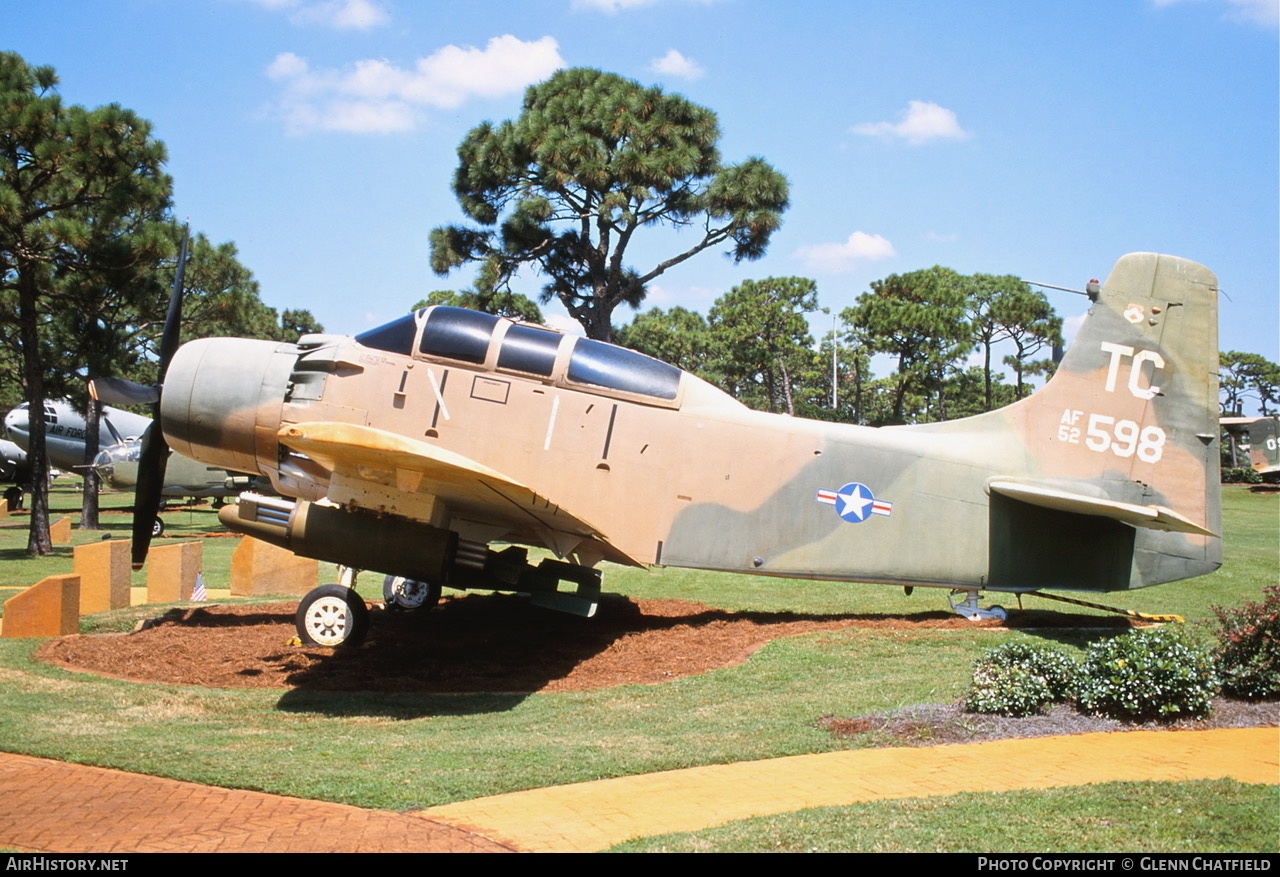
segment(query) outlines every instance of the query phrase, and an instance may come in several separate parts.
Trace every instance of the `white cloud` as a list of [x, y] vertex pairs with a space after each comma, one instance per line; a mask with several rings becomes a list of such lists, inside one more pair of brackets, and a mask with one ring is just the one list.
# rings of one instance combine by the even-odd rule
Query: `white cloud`
[[[1272, 28], [1280, 26], [1280, 0], [1214, 0], [1227, 6], [1226, 18], [1230, 20]], [[1152, 4], [1157, 7], [1173, 6], [1187, 2], [1204, 2], [1204, 0], [1152, 0]]]
[[1227, 0], [1232, 9], [1227, 16], [1232, 19], [1272, 27], [1280, 26], [1280, 0]]
[[837, 273], [852, 270], [860, 263], [877, 261], [897, 255], [893, 245], [881, 235], [873, 235], [860, 231], [854, 231], [845, 242], [816, 244], [799, 248], [794, 255], [802, 261], [808, 269], [823, 273]]
[[276, 80], [285, 80], [304, 76], [309, 68], [306, 60], [289, 51], [278, 55], [268, 67], [265, 72], [269, 78]]
[[409, 130], [417, 124], [422, 108], [454, 108], [473, 98], [490, 98], [518, 92], [564, 66], [556, 41], [549, 36], [529, 43], [508, 35], [492, 38], [484, 49], [449, 45], [418, 61], [408, 70], [381, 59], [363, 59], [343, 69], [313, 69], [306, 60], [292, 53], [279, 54], [266, 69], [266, 75], [284, 89], [275, 111], [284, 118], [292, 133], [314, 130], [379, 133]]
[[658, 0], [573, 0], [573, 7], [578, 8], [592, 9], [611, 14], [615, 13], [624, 8], [634, 8], [651, 5]]
[[648, 70], [662, 75], [671, 76], [691, 81], [695, 80], [704, 75], [704, 69], [696, 62], [674, 49], [670, 49], [666, 55], [651, 62]]
[[576, 9], [583, 9], [611, 14], [615, 14], [622, 10], [633, 9], [655, 5], [662, 2], [681, 2], [691, 5], [701, 5], [705, 6], [720, 2], [720, 0], [572, 0], [572, 7]]
[[565, 314], [551, 313], [544, 312], [544, 325], [568, 335], [585, 336], [584, 327], [575, 319]]
[[931, 102], [911, 100], [897, 123], [881, 122], [858, 124], [851, 129], [856, 133], [890, 140], [901, 139], [912, 145], [918, 145], [932, 140], [945, 139], [966, 139], [972, 136], [961, 128], [953, 111]]
[[373, 0], [252, 0], [255, 4], [272, 11], [283, 10], [288, 12], [290, 21], [295, 24], [306, 25], [318, 25], [340, 30], [367, 30], [390, 23], [390, 15], [382, 4]]

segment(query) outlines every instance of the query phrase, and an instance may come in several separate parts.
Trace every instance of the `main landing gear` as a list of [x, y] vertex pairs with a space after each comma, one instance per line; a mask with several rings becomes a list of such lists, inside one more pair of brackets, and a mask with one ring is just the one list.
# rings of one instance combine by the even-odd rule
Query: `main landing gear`
[[425, 582], [398, 576], [386, 575], [383, 584], [383, 595], [386, 606], [390, 609], [410, 611], [431, 609], [437, 605], [441, 597], [442, 587], [437, 583]]
[[[295, 616], [295, 624], [299, 639], [310, 645], [333, 646], [344, 645], [353, 646], [361, 644], [367, 636], [369, 625], [369, 614], [365, 602], [354, 589], [354, 571], [347, 569], [343, 571], [342, 584], [328, 584], [313, 589], [301, 601]], [[432, 609], [441, 597], [441, 585], [389, 575], [384, 578], [383, 595], [388, 609], [402, 612]]]
[[[597, 609], [601, 591], [601, 577], [597, 570], [567, 562], [545, 559], [534, 566], [528, 563], [526, 548], [514, 545], [496, 553], [481, 544], [459, 553], [459, 559], [448, 572], [447, 586], [461, 590], [476, 589], [506, 591], [528, 594], [533, 605], [582, 617], [592, 617]], [[357, 570], [342, 566], [341, 582], [312, 589], [300, 603], [294, 620], [299, 639], [306, 644], [327, 646], [358, 645], [368, 634], [369, 618], [365, 602], [354, 589]], [[383, 596], [388, 610], [402, 612], [430, 610], [440, 601], [442, 583], [388, 575], [383, 579]], [[567, 583], [573, 590], [560, 591], [561, 583]]]
[[295, 617], [295, 622], [299, 638], [307, 644], [326, 646], [357, 645], [364, 641], [368, 631], [368, 611], [363, 600], [352, 588], [339, 584], [328, 584], [313, 589], [301, 601]]
[[985, 608], [978, 607], [978, 590], [955, 589], [949, 595], [949, 601], [952, 611], [971, 621], [982, 620], [1006, 620], [1008, 613], [1004, 608], [998, 605]]

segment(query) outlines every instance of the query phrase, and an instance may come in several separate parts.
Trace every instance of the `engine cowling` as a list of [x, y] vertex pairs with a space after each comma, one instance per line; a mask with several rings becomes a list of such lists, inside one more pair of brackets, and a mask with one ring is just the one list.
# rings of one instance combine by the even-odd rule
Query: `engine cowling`
[[161, 424], [168, 443], [176, 452], [210, 465], [237, 471], [268, 475], [278, 456], [277, 436], [289, 377], [298, 353], [296, 345], [252, 339], [215, 338], [194, 340], [181, 347], [169, 365], [161, 395]]

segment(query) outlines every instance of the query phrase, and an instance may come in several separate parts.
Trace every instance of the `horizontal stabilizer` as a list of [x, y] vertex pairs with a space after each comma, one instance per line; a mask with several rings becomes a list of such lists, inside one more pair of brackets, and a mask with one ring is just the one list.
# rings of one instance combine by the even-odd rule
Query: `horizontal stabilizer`
[[1135, 527], [1212, 536], [1218, 535], [1180, 514], [1166, 507], [1153, 505], [1140, 505], [1078, 494], [1059, 489], [1009, 481], [994, 481], [989, 484], [990, 491], [1036, 506], [1072, 513], [1109, 518]]

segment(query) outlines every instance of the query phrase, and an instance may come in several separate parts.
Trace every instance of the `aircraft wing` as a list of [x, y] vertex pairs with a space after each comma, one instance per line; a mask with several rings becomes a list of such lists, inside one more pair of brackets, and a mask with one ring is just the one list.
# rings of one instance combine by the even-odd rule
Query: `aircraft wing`
[[1134, 504], [1084, 495], [1046, 486], [1007, 481], [993, 481], [988, 485], [991, 491], [1037, 506], [1073, 513], [1111, 518], [1135, 527], [1212, 536], [1217, 535], [1178, 512], [1163, 506]]
[[596, 527], [523, 484], [491, 468], [447, 449], [379, 429], [343, 422], [312, 422], [285, 426], [278, 432], [279, 441], [330, 471], [336, 479], [351, 483], [391, 485], [404, 494], [422, 493], [442, 501], [453, 517], [508, 526], [517, 533], [535, 534], [562, 555], [577, 551], [585, 540], [598, 543], [598, 553], [611, 560], [639, 565], [636, 561], [614, 548]]

